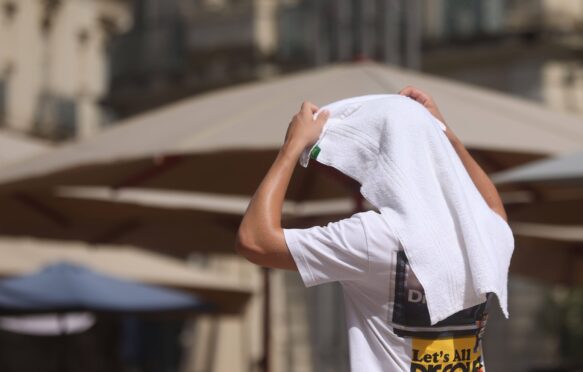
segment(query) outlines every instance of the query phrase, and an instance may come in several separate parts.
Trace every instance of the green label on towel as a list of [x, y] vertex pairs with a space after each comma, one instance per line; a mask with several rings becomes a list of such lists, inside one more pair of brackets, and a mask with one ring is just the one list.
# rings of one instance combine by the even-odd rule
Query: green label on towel
[[321, 150], [319, 146], [315, 146], [310, 153], [310, 158], [315, 160], [318, 156]]

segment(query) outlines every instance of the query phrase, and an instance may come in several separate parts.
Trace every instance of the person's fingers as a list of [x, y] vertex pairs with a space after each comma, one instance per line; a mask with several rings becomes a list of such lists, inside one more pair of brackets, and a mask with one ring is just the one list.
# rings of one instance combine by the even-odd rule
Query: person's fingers
[[406, 87], [402, 89], [399, 93], [401, 95], [402, 95], [413, 98], [414, 97], [419, 96], [421, 93], [422, 92], [418, 89], [412, 86], [406, 86]]
[[430, 100], [428, 96], [426, 94], [419, 92], [414, 98], [415, 100], [423, 105], [427, 105], [428, 102], [430, 102]]
[[325, 110], [318, 114], [316, 121], [316, 124], [323, 127], [330, 115], [330, 112], [327, 110]]
[[415, 88], [411, 86], [407, 86], [405, 87], [399, 91], [399, 95], [408, 96], [410, 95], [412, 91], [414, 91]]
[[416, 100], [424, 100], [424, 96], [423, 93], [418, 90], [414, 89], [413, 89], [411, 90], [410, 90], [408, 95], [407, 96], [412, 98]]
[[409, 97], [424, 105], [432, 101], [429, 95], [420, 90], [416, 88], [411, 86], [408, 86], [401, 90], [399, 94], [402, 95]]
[[301, 110], [303, 112], [312, 114], [318, 111], [319, 109], [316, 105], [308, 101], [305, 101], [302, 103]]
[[417, 88], [413, 86], [406, 86], [406, 87], [402, 89], [399, 93], [401, 95], [402, 95], [416, 99], [418, 97], [424, 95], [424, 93], [420, 90]]

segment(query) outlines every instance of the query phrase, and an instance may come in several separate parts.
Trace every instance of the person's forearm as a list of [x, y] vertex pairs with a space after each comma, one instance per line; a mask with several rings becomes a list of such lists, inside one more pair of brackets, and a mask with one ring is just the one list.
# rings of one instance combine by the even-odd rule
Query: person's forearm
[[[285, 244], [281, 224], [282, 209], [287, 189], [296, 164], [303, 149], [303, 145], [293, 142], [284, 144], [277, 157], [251, 200], [240, 227], [240, 237], [248, 248], [247, 256], [257, 253], [257, 257], [265, 257], [265, 248], [276, 247]], [[270, 256], [269, 260], [273, 261], [276, 257]], [[251, 257], [247, 257], [253, 261], [258, 261]], [[272, 254], [277, 255], [276, 250]]]
[[294, 144], [286, 143], [281, 149], [277, 157], [252, 198], [242, 222], [243, 227], [247, 224], [265, 229], [276, 229], [281, 227], [281, 212], [287, 189], [296, 164], [302, 149]]
[[[495, 186], [485, 172], [473, 158], [460, 140], [451, 132], [447, 135], [451, 143], [475, 185], [490, 208], [500, 215], [503, 219], [507, 220], [507, 216], [504, 207], [503, 203]], [[447, 130], [450, 131], [449, 127]]]
[[294, 169], [302, 151], [317, 141], [329, 116], [329, 112], [325, 110], [315, 116], [319, 108], [311, 102], [306, 101], [302, 104], [299, 112], [293, 116], [288, 127], [284, 143], [276, 159], [259, 186], [251, 201], [240, 225], [235, 246], [237, 252], [252, 262], [266, 267], [297, 270], [297, 267], [285, 240], [284, 232], [281, 226], [282, 209], [286, 192]]

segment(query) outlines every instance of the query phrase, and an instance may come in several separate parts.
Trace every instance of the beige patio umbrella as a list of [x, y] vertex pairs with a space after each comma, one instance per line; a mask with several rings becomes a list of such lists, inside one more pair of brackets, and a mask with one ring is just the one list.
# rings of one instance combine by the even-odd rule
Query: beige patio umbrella
[[[490, 170], [500, 170], [543, 156], [581, 148], [583, 141], [583, 126], [578, 118], [543, 108], [539, 105], [505, 95], [459, 83], [374, 63], [336, 65], [286, 76], [267, 81], [251, 83], [191, 98], [127, 120], [89, 140], [65, 146], [54, 152], [0, 171], [1, 192], [31, 190], [58, 185], [103, 185], [113, 187], [138, 187], [249, 195], [253, 192], [281, 144], [287, 124], [304, 99], [320, 105], [351, 96], [376, 93], [395, 93], [406, 84], [413, 84], [433, 94], [451, 125], [477, 156], [481, 163]], [[294, 200], [345, 196], [347, 190], [315, 167], [308, 171], [299, 171], [287, 195]]]
[[208, 270], [198, 269], [188, 266], [185, 262], [158, 254], [137, 249], [133, 247], [104, 245], [91, 246], [77, 242], [53, 242], [39, 239], [21, 238], [8, 238], [2, 237], [0, 241], [0, 277], [26, 274], [31, 273], [51, 263], [59, 261], [66, 261], [82, 265], [106, 273], [116, 276], [149, 284], [154, 284], [186, 290], [201, 296], [217, 305], [220, 312], [237, 314], [241, 312], [250, 296], [257, 289], [243, 283], [236, 276], [225, 273], [217, 274]]
[[[90, 140], [70, 145], [0, 170], [0, 202], [11, 214], [5, 214], [0, 224], [0, 233], [121, 244], [134, 244], [151, 249], [159, 249], [179, 255], [194, 250], [230, 251], [242, 208], [237, 212], [184, 210], [132, 202], [113, 203], [103, 199], [65, 199], [54, 195], [56, 185], [98, 185], [126, 189], [132, 187], [184, 190], [206, 192], [202, 198], [209, 199], [208, 193], [229, 193], [249, 196], [254, 191], [280, 144], [288, 121], [303, 99], [308, 98], [319, 104], [358, 94], [394, 92], [406, 84], [413, 84], [428, 90], [435, 96], [451, 124], [486, 168], [501, 169], [536, 158], [542, 153], [559, 153], [582, 145], [583, 130], [578, 120], [570, 116], [546, 110], [521, 100], [452, 82], [373, 63], [333, 66], [263, 82], [249, 84], [189, 99], [126, 121]], [[309, 171], [299, 170], [288, 196], [291, 200], [353, 197], [356, 193], [356, 185], [346, 180], [339, 182], [314, 162]], [[350, 214], [350, 207], [339, 213], [328, 211], [322, 214], [338, 216]], [[211, 204], [217, 205], [216, 198], [210, 198]]]

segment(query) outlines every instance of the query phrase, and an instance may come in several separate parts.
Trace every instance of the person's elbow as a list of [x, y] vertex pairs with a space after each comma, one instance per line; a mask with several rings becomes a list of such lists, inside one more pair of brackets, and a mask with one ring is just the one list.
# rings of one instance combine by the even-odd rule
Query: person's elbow
[[503, 203], [499, 195], [497, 193], [496, 196], [487, 201], [487, 203], [491, 209], [507, 222], [508, 220], [507, 214]]
[[499, 205], [495, 206], [491, 206], [491, 209], [496, 213], [504, 220], [507, 222], [508, 222], [508, 218], [507, 214], [503, 205]]
[[281, 269], [297, 271], [298, 269], [285, 241], [285, 236], [284, 231], [281, 226], [264, 224], [253, 225], [243, 222], [239, 228], [236, 239], [235, 248], [237, 253], [252, 263], [266, 268]]
[[255, 259], [261, 255], [262, 251], [262, 247], [258, 242], [253, 231], [248, 227], [241, 225], [239, 228], [236, 238], [235, 247], [235, 251], [241, 256], [254, 263]]
[[243, 224], [239, 228], [236, 239], [235, 249], [238, 254], [254, 264], [265, 266], [266, 264], [266, 260], [270, 253], [270, 236], [275, 233], [266, 228], [259, 230], [259, 229]]

